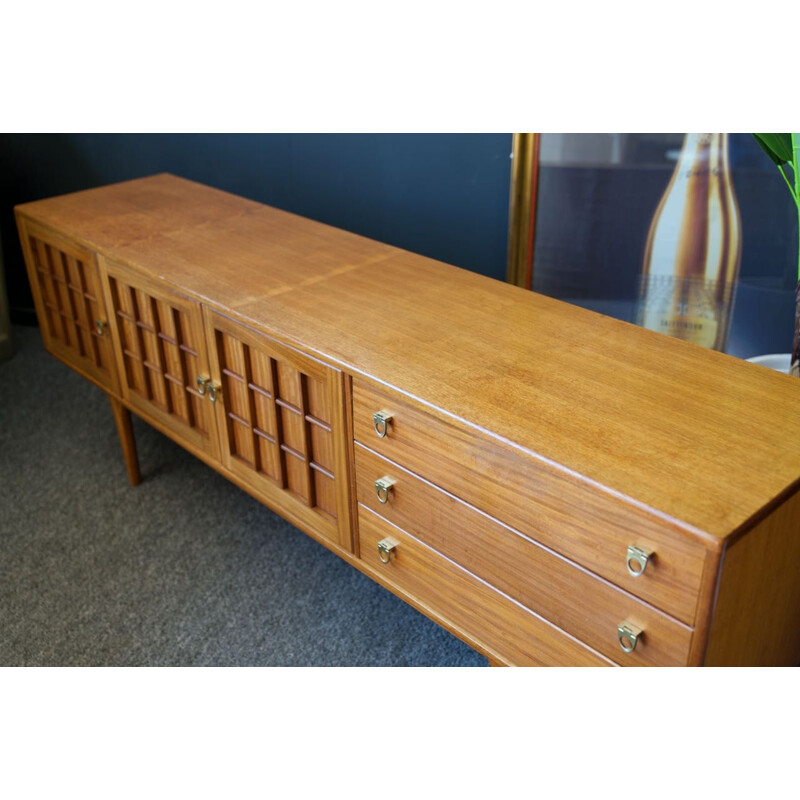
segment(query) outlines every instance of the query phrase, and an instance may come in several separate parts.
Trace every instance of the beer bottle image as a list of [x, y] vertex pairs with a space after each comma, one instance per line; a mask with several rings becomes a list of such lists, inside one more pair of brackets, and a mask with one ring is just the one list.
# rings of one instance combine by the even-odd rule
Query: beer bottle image
[[728, 133], [686, 134], [676, 166], [651, 222], [644, 254], [637, 318], [638, 325], [707, 347], [724, 351], [727, 345], [736, 283], [741, 259], [741, 220], [730, 171], [728, 151]]

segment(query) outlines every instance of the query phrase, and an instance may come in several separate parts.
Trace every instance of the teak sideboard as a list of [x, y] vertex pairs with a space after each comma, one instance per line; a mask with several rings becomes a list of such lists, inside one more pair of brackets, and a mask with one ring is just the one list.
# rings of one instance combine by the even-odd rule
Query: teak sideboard
[[800, 385], [794, 378], [174, 176], [159, 175], [17, 206], [17, 220], [45, 348], [108, 394], [132, 484], [140, 480], [129, 412], [141, 417], [328, 548], [484, 654], [495, 665], [795, 665], [800, 663]]

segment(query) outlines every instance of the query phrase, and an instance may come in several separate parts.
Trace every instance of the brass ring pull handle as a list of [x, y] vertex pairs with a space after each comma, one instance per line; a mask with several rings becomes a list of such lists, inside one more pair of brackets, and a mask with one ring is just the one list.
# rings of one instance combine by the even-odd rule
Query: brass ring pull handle
[[200, 395], [205, 395], [210, 379], [208, 376], [201, 375], [196, 377], [197, 390]]
[[398, 545], [398, 542], [390, 537], [387, 537], [377, 543], [379, 557], [384, 564], [388, 564], [390, 562], [392, 555], [396, 555], [396, 549]]
[[618, 641], [622, 650], [627, 653], [633, 652], [636, 648], [639, 639], [643, 631], [638, 627], [627, 622], [618, 625]]
[[376, 433], [379, 438], [383, 438], [387, 435], [388, 427], [391, 423], [393, 418], [391, 413], [384, 410], [373, 413], [373, 423]]
[[377, 498], [380, 503], [385, 504], [388, 502], [390, 494], [396, 481], [388, 476], [381, 477], [375, 481], [375, 487]]
[[97, 336], [103, 336], [107, 327], [108, 322], [99, 318], [95, 320], [95, 331]]
[[209, 382], [207, 386], [207, 390], [209, 399], [212, 403], [214, 403], [221, 399], [222, 393], [221, 386], [215, 383]]
[[628, 571], [631, 576], [638, 579], [646, 570], [649, 560], [653, 556], [653, 551], [645, 548], [641, 548], [631, 544], [627, 549], [627, 557], [626, 562]]

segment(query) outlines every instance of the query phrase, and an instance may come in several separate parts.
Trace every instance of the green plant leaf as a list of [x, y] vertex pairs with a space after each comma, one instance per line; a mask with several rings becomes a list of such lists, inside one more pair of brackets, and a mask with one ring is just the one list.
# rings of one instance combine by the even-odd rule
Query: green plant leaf
[[791, 135], [790, 133], [754, 133], [752, 134], [764, 151], [776, 165], [780, 166], [786, 163], [791, 163], [793, 158]]

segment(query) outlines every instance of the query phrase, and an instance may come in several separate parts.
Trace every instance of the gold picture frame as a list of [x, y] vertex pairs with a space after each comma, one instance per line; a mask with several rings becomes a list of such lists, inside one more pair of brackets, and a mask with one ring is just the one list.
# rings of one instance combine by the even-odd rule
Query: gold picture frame
[[535, 227], [540, 133], [512, 133], [511, 177], [509, 205], [509, 221], [506, 280], [510, 283], [530, 290], [533, 285], [533, 254]]

